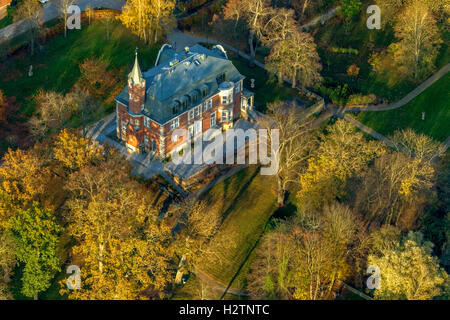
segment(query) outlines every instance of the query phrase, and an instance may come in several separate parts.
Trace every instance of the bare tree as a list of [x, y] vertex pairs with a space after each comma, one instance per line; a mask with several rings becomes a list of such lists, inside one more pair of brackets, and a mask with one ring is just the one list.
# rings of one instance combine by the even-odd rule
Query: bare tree
[[268, 69], [278, 74], [279, 82], [282, 75], [286, 76], [292, 80], [292, 88], [296, 87], [298, 81], [304, 86], [310, 86], [321, 81], [322, 79], [320, 73], [322, 67], [320, 63], [320, 58], [317, 52], [313, 37], [307, 33], [293, 32], [289, 37], [274, 44], [269, 55], [266, 59]]
[[304, 109], [303, 109], [294, 102], [289, 103], [283, 102], [284, 103], [273, 104], [268, 106], [270, 113], [268, 117], [261, 120], [260, 124], [267, 129], [268, 135], [268, 141], [272, 144], [274, 132], [269, 129], [279, 129], [279, 148], [274, 150], [276, 159], [278, 159], [278, 171], [276, 172], [278, 184], [278, 204], [280, 207], [285, 205], [287, 191], [290, 184], [299, 182], [298, 176], [301, 169], [310, 155], [311, 150], [316, 144], [316, 140], [311, 133], [312, 129], [311, 127], [312, 119], [308, 117]]
[[43, 23], [41, 8], [40, 4], [35, 0], [25, 0], [21, 2], [17, 10], [17, 12], [14, 18], [17, 21], [25, 18], [27, 24], [29, 25], [28, 31], [30, 39], [30, 43], [31, 53], [32, 57], [34, 55], [35, 41], [36, 38]]
[[57, 0], [55, 3], [55, 5], [64, 20], [64, 36], [67, 37], [67, 27], [68, 11], [69, 7], [74, 4], [75, 0]]
[[243, 7], [245, 16], [246, 23], [249, 30], [248, 43], [250, 50], [251, 59], [250, 64], [253, 67], [256, 54], [256, 41], [255, 36], [261, 38], [263, 34], [264, 26], [266, 25], [266, 21], [273, 13], [273, 9], [270, 5], [270, 0], [249, 0], [245, 2], [245, 6]]
[[424, 161], [431, 161], [434, 157], [441, 156], [445, 152], [445, 148], [439, 142], [434, 140], [428, 136], [424, 134], [417, 133], [410, 128], [408, 128], [403, 130], [399, 130], [395, 132], [391, 139], [394, 143], [397, 150], [406, 154], [411, 157], [417, 158]]

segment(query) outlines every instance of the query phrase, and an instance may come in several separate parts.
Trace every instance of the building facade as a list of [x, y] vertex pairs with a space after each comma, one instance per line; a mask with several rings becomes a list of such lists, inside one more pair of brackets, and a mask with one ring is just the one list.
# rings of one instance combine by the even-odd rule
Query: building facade
[[117, 128], [117, 137], [125, 143], [129, 152], [152, 152], [163, 158], [182, 147], [187, 141], [181, 136], [177, 136], [172, 133], [177, 129], [185, 129], [193, 139], [210, 128], [221, 128], [225, 130], [232, 128], [235, 121], [241, 117], [241, 113], [253, 107], [253, 94], [242, 87], [244, 78], [234, 66], [221, 46], [217, 46], [210, 50], [199, 45], [187, 48], [182, 52], [176, 52], [166, 43], [160, 50], [154, 67], [142, 73], [138, 61], [137, 52], [133, 68], [128, 76], [128, 84], [116, 98]]

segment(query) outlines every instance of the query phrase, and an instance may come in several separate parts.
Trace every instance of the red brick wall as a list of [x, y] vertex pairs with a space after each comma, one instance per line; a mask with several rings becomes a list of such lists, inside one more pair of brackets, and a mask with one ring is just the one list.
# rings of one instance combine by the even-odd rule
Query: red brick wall
[[[133, 146], [137, 148], [140, 144], [144, 144], [144, 135], [147, 135], [149, 138], [149, 143], [148, 148], [150, 149], [152, 145], [152, 140], [155, 140], [157, 145], [157, 151], [159, 151], [159, 147], [160, 141], [159, 142], [160, 130], [160, 125], [150, 119], [150, 128], [144, 127], [144, 116], [133, 117], [126, 111], [126, 106], [120, 103], [117, 103], [119, 132], [122, 134], [121, 123], [122, 119], [128, 123], [127, 128], [127, 133], [126, 142]], [[135, 132], [133, 127], [137, 119], [139, 124], [140, 130], [137, 132]], [[133, 126], [129, 123], [132, 118], [133, 120]], [[136, 139], [132, 138], [135, 137]]]
[[[157, 144], [157, 153], [160, 149], [160, 125], [150, 119], [150, 129], [144, 127], [143, 116], [131, 117], [127, 111], [125, 105], [118, 103], [119, 132], [121, 133], [121, 120], [124, 119], [128, 124], [132, 118], [134, 122], [137, 118], [139, 121], [139, 125], [141, 129], [136, 133], [131, 125], [128, 125], [127, 130], [127, 143], [128, 143], [136, 147], [140, 144], [144, 144], [144, 134], [149, 136], [150, 149], [151, 148], [152, 140], [155, 140]], [[216, 123], [220, 125], [221, 121], [218, 110], [220, 105], [220, 97], [217, 93], [212, 99], [212, 108], [204, 112], [204, 103], [202, 103], [202, 113], [198, 116], [196, 116], [194, 111], [194, 119], [188, 120], [188, 111], [179, 116], [179, 125], [177, 129], [183, 129], [188, 130], [189, 125], [194, 123], [197, 119], [202, 119], [202, 131], [204, 132], [210, 129], [210, 116], [212, 112], [216, 112]], [[172, 132], [170, 129], [171, 120], [169, 122], [163, 125], [164, 129], [164, 134], [165, 152], [169, 153], [178, 146], [184, 143], [184, 140], [180, 138], [175, 142], [172, 141]], [[234, 119], [240, 118], [241, 93], [239, 93], [234, 95], [233, 110]], [[137, 139], [134, 139], [130, 136], [133, 136]]]
[[141, 107], [145, 102], [145, 80], [144, 82], [144, 86], [135, 86], [133, 85], [128, 87], [129, 94], [131, 93], [132, 97], [133, 98], [129, 100], [129, 110], [134, 113], [140, 113], [141, 111]]

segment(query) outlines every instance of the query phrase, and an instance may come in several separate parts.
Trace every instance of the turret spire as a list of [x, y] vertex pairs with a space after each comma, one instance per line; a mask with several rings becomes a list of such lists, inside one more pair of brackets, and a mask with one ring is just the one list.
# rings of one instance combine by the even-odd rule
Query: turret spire
[[135, 85], [138, 85], [142, 83], [144, 79], [143, 78], [142, 73], [139, 66], [138, 57], [138, 51], [137, 53], [138, 48], [136, 46], [135, 55], [135, 60], [134, 65], [132, 70], [129, 74], [128, 77], [131, 82]]

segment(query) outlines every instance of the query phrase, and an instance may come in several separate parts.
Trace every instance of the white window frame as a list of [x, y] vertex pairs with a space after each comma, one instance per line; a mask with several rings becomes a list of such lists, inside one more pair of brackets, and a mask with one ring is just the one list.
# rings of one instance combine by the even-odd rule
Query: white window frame
[[174, 119], [173, 119], [170, 124], [170, 129], [173, 130], [179, 127], [179, 119], [178, 117]]
[[121, 120], [121, 124], [122, 132], [126, 133], [127, 122], [125, 120]]
[[144, 144], [145, 146], [149, 146], [150, 145], [150, 141], [148, 136], [146, 135], [144, 135]]
[[210, 126], [211, 128], [215, 126], [217, 122], [216, 116], [216, 112], [212, 112], [210, 115]]
[[149, 130], [150, 126], [150, 119], [146, 117], [144, 117], [144, 127], [148, 128]]

